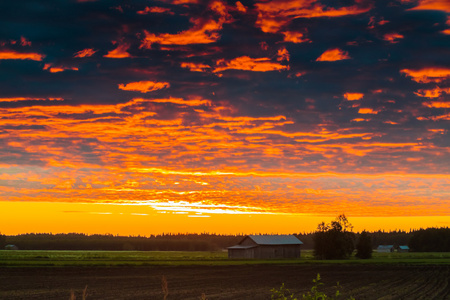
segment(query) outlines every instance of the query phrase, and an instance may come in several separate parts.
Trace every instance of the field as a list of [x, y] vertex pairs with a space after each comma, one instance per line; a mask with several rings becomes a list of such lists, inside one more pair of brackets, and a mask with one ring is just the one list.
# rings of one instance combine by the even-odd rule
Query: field
[[343, 261], [314, 261], [311, 252], [304, 251], [300, 260], [272, 260], [266, 261], [228, 260], [225, 252], [115, 252], [93, 251], [0, 251], [0, 299], [69, 299], [71, 289], [81, 300], [81, 291], [88, 285], [88, 299], [163, 299], [161, 284], [162, 275], [167, 278], [169, 290], [168, 299], [199, 299], [203, 292], [208, 299], [270, 299], [270, 289], [280, 287], [282, 283], [293, 292], [300, 295], [310, 289], [314, 277], [320, 272], [324, 285], [324, 289], [330, 293], [334, 292], [334, 287], [339, 280], [344, 297], [351, 295], [358, 299], [450, 299], [450, 253], [378, 253], [370, 260], [351, 259]]

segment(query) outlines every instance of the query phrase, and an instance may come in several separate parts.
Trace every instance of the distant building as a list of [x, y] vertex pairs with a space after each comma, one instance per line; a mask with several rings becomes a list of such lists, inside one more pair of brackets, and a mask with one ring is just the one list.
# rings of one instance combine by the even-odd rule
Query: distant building
[[242, 258], [247, 259], [267, 259], [290, 258], [300, 258], [301, 250], [300, 248], [303, 243], [299, 239], [293, 235], [248, 235], [236, 245], [228, 248], [228, 258], [238, 259]]
[[410, 250], [408, 246], [404, 245], [402, 245], [398, 247], [397, 250], [399, 252], [409, 252], [409, 250]]
[[377, 252], [381, 253], [385, 252], [384, 253], [394, 252], [395, 248], [394, 249], [394, 245], [379, 245], [377, 248]]
[[19, 249], [16, 245], [12, 245], [10, 244], [5, 246], [5, 250], [19, 250]]

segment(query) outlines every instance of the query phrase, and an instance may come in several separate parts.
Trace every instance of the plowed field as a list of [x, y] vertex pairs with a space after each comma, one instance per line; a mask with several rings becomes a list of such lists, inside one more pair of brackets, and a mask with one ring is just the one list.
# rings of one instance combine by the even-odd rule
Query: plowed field
[[75, 291], [77, 299], [81, 299], [81, 291], [87, 285], [88, 299], [163, 299], [161, 287], [161, 279], [163, 275], [167, 278], [169, 290], [168, 299], [199, 299], [203, 292], [208, 299], [270, 299], [270, 289], [280, 287], [282, 283], [293, 292], [300, 295], [309, 290], [312, 285], [312, 280], [319, 272], [324, 284], [323, 289], [331, 294], [335, 291], [334, 287], [339, 280], [344, 298], [351, 295], [357, 299], [450, 299], [450, 265], [319, 265], [302, 265], [248, 265], [226, 266], [172, 266], [118, 267], [16, 267], [0, 268], [0, 299], [69, 299], [71, 290]]

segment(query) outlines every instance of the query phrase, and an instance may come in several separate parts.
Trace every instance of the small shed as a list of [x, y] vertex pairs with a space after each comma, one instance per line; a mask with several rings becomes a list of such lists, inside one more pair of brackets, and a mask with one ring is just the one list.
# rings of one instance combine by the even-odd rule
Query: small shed
[[19, 250], [19, 248], [15, 245], [9, 244], [5, 246], [5, 250]]
[[397, 252], [409, 252], [409, 250], [410, 250], [408, 246], [404, 245], [400, 245], [397, 249]]
[[228, 257], [234, 259], [267, 259], [290, 258], [300, 258], [301, 250], [300, 248], [303, 243], [294, 235], [248, 235], [236, 245], [228, 248]]
[[379, 245], [377, 248], [377, 252], [381, 253], [385, 253], [394, 252], [395, 248], [394, 249], [394, 245]]

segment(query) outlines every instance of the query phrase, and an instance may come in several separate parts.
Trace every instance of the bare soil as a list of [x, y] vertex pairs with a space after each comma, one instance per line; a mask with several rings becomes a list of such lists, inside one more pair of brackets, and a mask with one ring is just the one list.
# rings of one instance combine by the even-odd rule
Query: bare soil
[[350, 295], [358, 299], [450, 299], [450, 266], [446, 265], [425, 266], [419, 265], [344, 265], [254, 265], [226, 266], [173, 266], [117, 267], [18, 267], [0, 268], [0, 299], [69, 299], [71, 290], [74, 290], [77, 299], [81, 299], [81, 292], [87, 284], [88, 299], [163, 299], [161, 280], [163, 275], [167, 278], [169, 291], [168, 299], [199, 299], [203, 292], [208, 299], [270, 299], [270, 289], [280, 287], [282, 283], [293, 292], [300, 296], [311, 288], [313, 280], [319, 272], [324, 283], [323, 290], [334, 295], [336, 282], [340, 282], [343, 299]]

